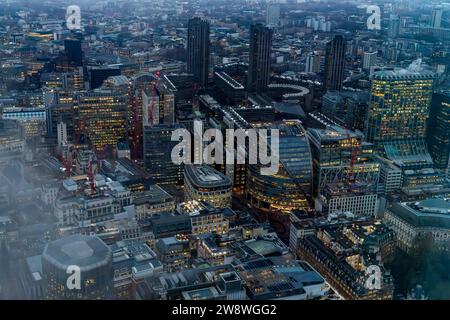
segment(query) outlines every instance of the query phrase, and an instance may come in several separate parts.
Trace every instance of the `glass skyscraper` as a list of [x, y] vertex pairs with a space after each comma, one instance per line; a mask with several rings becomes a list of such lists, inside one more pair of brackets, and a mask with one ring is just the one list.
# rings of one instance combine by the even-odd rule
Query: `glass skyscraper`
[[74, 64], [74, 66], [82, 66], [83, 64], [83, 56], [81, 44], [81, 41], [77, 39], [67, 39], [65, 40], [64, 41], [64, 47], [66, 56], [70, 62]]
[[[312, 128], [308, 129], [307, 134], [311, 147], [313, 167], [313, 194], [315, 198], [323, 193], [327, 185], [331, 184], [351, 182], [353, 184], [361, 184], [365, 186], [364, 190], [372, 192], [376, 189], [379, 176], [380, 165], [373, 158], [373, 144], [363, 142], [363, 136], [361, 132], [346, 130], [338, 126], [331, 126], [325, 129], [320, 129]], [[356, 153], [353, 164], [352, 171], [350, 169], [352, 152]]]
[[377, 149], [391, 159], [397, 159], [401, 158], [405, 161], [417, 161], [411, 157], [424, 156], [424, 161], [428, 161], [429, 156], [425, 147], [426, 124], [429, 112], [434, 78], [434, 74], [421, 68], [412, 68], [408, 69], [386, 69], [373, 74], [368, 120], [366, 128], [366, 137], [368, 141], [374, 143]]
[[447, 169], [450, 153], [450, 93], [437, 93], [433, 95], [433, 97], [430, 112], [430, 116], [427, 128], [427, 139], [428, 149], [431, 155], [436, 168], [443, 170]]
[[144, 156], [144, 165], [155, 183], [176, 185], [182, 183], [183, 179], [183, 166], [173, 163], [171, 156], [172, 149], [178, 144], [178, 141], [172, 141], [171, 139], [173, 131], [182, 127], [178, 124], [158, 124], [160, 125], [148, 126], [144, 126], [144, 137], [143, 135], [144, 146], [143, 150]]
[[284, 213], [288, 213], [295, 210], [307, 209], [312, 189], [312, 167], [310, 147], [303, 128], [299, 121], [293, 120], [286, 120], [281, 123], [275, 124], [274, 128], [280, 130], [279, 145], [279, 152], [280, 160], [278, 173], [274, 175], [264, 175], [260, 174], [260, 165], [250, 165], [248, 177], [247, 195], [252, 206], [256, 209], [267, 212], [272, 211], [278, 211]]
[[128, 97], [111, 91], [94, 91], [92, 92], [83, 94], [79, 96], [77, 104], [78, 116], [78, 124], [77, 129], [78, 133], [86, 135], [95, 150], [104, 150], [107, 145], [115, 148], [118, 141], [127, 139], [128, 129], [128, 123], [127, 119], [128, 113]]

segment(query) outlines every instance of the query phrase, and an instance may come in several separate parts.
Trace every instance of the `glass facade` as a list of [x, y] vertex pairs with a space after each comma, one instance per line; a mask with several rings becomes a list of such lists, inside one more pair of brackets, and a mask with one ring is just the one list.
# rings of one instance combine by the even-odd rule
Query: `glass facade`
[[352, 153], [356, 151], [352, 171], [352, 181], [365, 184], [368, 190], [375, 190], [379, 175], [380, 166], [373, 158], [373, 144], [362, 142], [363, 137], [361, 132], [355, 132], [344, 129], [338, 126], [333, 126], [326, 129], [308, 129], [308, 137], [311, 143], [311, 148], [313, 167], [313, 193], [315, 197], [322, 194], [327, 184], [333, 183], [346, 182], [350, 180], [350, 164], [352, 157]]
[[118, 141], [127, 139], [128, 131], [127, 115], [128, 111], [127, 97], [122, 95], [109, 92], [104, 91], [85, 94], [79, 97], [78, 106], [78, 132], [86, 135], [93, 147], [97, 150], [103, 150], [107, 145], [115, 147]]
[[[416, 140], [421, 140], [425, 138], [426, 123], [428, 116], [431, 100], [434, 77], [433, 73], [426, 71], [411, 71], [403, 69], [395, 69], [393, 70], [386, 70], [374, 73], [372, 80], [371, 98], [370, 103], [368, 121], [366, 131], [366, 137], [368, 141], [374, 143], [380, 151], [387, 145], [400, 142], [407, 144], [415, 144]], [[402, 148], [401, 144], [397, 147]]]
[[448, 166], [450, 151], [450, 94], [434, 94], [432, 102], [427, 130], [427, 139], [428, 149], [432, 157], [434, 164], [437, 169], [445, 170]]
[[181, 165], [174, 164], [171, 158], [171, 151], [178, 143], [178, 141], [171, 141], [172, 132], [177, 129], [182, 127], [178, 124], [165, 125], [144, 126], [144, 165], [155, 183], [164, 184], [181, 184], [183, 180], [183, 169]]
[[259, 165], [250, 165], [249, 168], [247, 194], [251, 204], [255, 208], [264, 211], [280, 211], [284, 213], [288, 213], [294, 210], [306, 209], [308, 206], [308, 199], [311, 195], [312, 187], [312, 168], [310, 147], [305, 135], [305, 131], [299, 122], [295, 121], [286, 121], [276, 126], [280, 131], [279, 152], [280, 158], [278, 174], [272, 175], [261, 175]]

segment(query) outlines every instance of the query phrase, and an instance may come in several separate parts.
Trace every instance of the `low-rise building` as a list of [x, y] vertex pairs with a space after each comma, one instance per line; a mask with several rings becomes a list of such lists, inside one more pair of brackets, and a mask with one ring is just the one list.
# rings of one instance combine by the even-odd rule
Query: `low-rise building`
[[185, 201], [195, 200], [208, 202], [212, 206], [218, 208], [231, 207], [232, 185], [231, 179], [211, 167], [207, 165], [186, 165], [185, 168], [184, 178], [185, 190]]
[[450, 251], [450, 202], [445, 199], [431, 198], [422, 201], [405, 203], [396, 203], [385, 212], [384, 219], [385, 223], [395, 231], [398, 246], [406, 252], [413, 252], [421, 240], [430, 237], [433, 241], [433, 248], [440, 251]]
[[163, 264], [165, 271], [173, 272], [189, 268], [190, 264], [191, 252], [188, 239], [183, 236], [179, 235], [160, 239], [156, 242], [155, 249], [159, 258]]
[[173, 212], [175, 209], [175, 205], [174, 198], [168, 193], [158, 185], [151, 185], [148, 190], [139, 193], [133, 194], [133, 203], [135, 207], [135, 216], [138, 221], [145, 220], [155, 215], [165, 212]]

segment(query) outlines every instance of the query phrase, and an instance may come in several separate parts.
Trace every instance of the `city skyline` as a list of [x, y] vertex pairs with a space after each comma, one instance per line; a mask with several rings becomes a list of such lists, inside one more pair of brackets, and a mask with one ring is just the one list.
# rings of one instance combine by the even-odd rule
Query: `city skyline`
[[166, 300], [177, 303], [171, 314], [207, 315], [208, 309], [183, 309], [187, 300], [222, 300], [233, 304], [233, 312], [247, 313], [235, 300], [251, 304], [248, 315], [266, 311], [266, 304], [254, 308], [259, 300], [450, 300], [450, 5], [442, 1], [248, 1], [233, 0], [197, 1], [158, 0], [48, 1], [11, 0], [0, 3], [0, 300]]

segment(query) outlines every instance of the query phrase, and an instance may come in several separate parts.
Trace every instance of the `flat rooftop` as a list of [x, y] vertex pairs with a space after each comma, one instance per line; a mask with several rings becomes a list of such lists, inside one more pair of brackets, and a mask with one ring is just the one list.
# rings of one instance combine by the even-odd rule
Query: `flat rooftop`
[[433, 79], [434, 77], [434, 73], [430, 71], [422, 69], [417, 69], [411, 68], [407, 69], [399, 68], [390, 68], [384, 70], [378, 71], [373, 74], [373, 79], [382, 80], [406, 80]]
[[79, 266], [82, 271], [87, 271], [110, 263], [112, 258], [112, 251], [101, 239], [95, 236], [75, 235], [66, 237], [47, 244], [41, 258], [56, 266], [62, 270], [66, 270], [68, 266], [73, 265]]
[[223, 188], [231, 187], [232, 183], [229, 177], [226, 176], [220, 172], [211, 167], [207, 165], [195, 165], [189, 164], [185, 166], [185, 173], [188, 178], [196, 187], [208, 188], [225, 187]]

